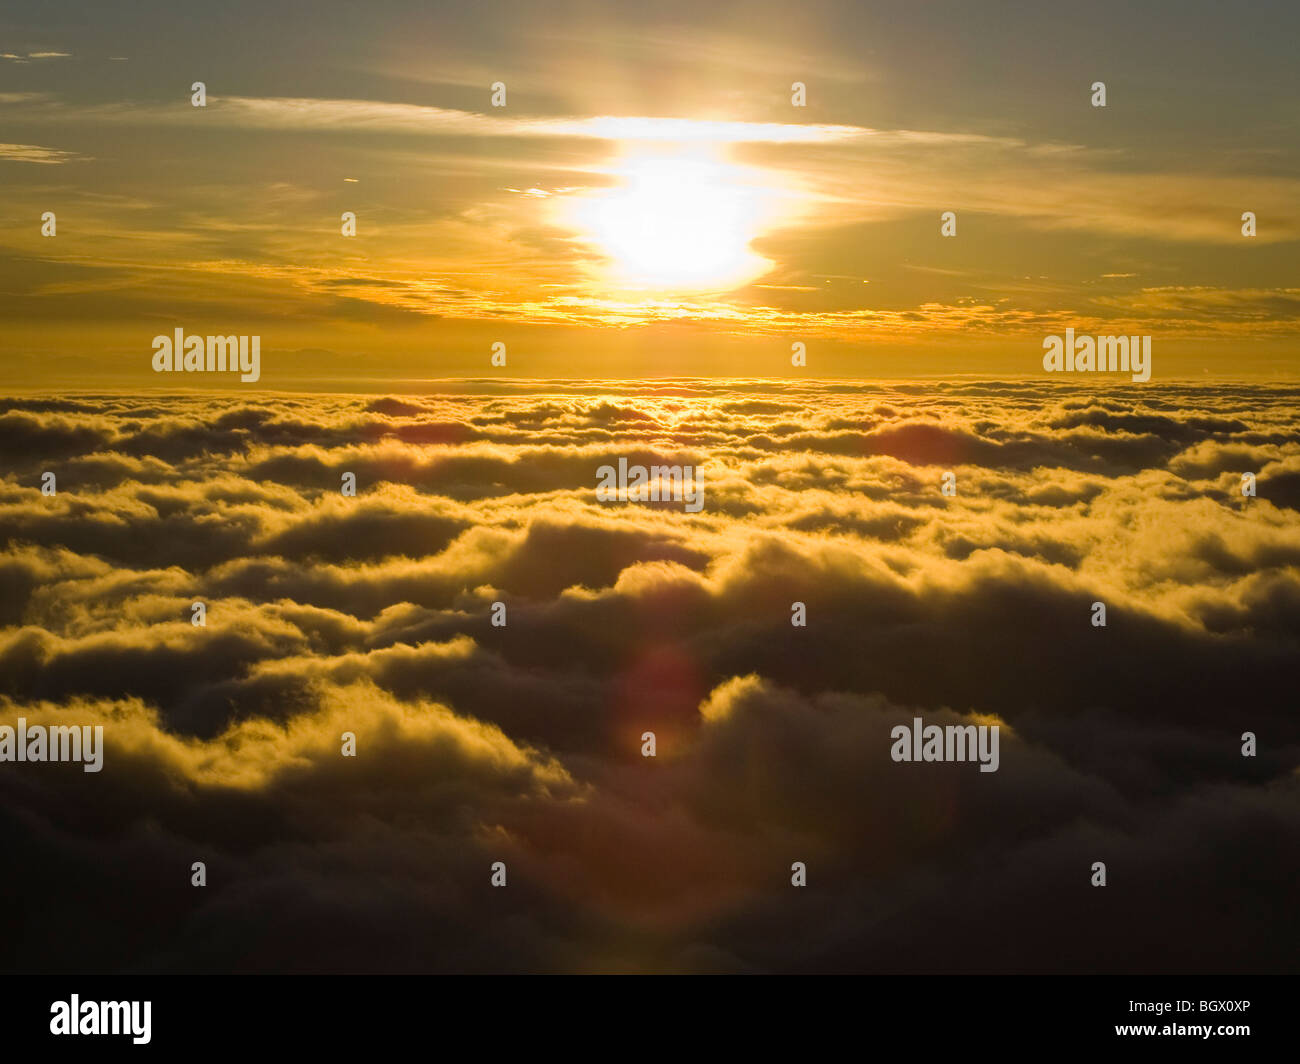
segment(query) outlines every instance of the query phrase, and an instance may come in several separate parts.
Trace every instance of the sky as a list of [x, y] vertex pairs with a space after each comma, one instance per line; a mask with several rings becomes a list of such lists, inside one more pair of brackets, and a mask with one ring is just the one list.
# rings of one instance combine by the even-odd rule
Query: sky
[[[1064, 332], [1153, 336], [1155, 378], [1293, 377], [1300, 294], [1300, 81], [1291, 47], [1300, 25], [1294, 5], [1128, 4], [469, 4], [391, 3], [365, 7], [329, 0], [302, 10], [258, 3], [9, 3], [0, 17], [0, 333], [6, 378], [16, 388], [83, 382], [160, 386], [150, 366], [152, 337], [173, 331], [260, 336], [267, 371], [260, 387], [405, 387], [443, 377], [745, 377], [1040, 376], [1043, 337]], [[941, 212], [956, 213], [956, 236], [941, 236]], [[1242, 236], [1242, 212], [1256, 213], [1256, 236]], [[808, 366], [791, 366], [794, 342], [806, 345]], [[193, 82], [206, 85], [206, 107], [191, 106]], [[506, 367], [490, 364], [492, 344], [506, 344]], [[342, 212], [356, 214], [356, 236], [342, 236]], [[1106, 84], [1106, 107], [1091, 105], [1096, 81]], [[42, 236], [43, 212], [55, 213], [56, 235]], [[504, 107], [492, 106], [493, 84], [505, 84]], [[805, 85], [805, 107], [792, 104], [793, 83]]]

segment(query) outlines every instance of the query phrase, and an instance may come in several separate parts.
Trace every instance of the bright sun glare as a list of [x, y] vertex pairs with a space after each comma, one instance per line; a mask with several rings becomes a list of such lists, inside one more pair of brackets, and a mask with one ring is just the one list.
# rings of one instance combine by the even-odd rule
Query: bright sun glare
[[690, 152], [633, 154], [625, 157], [611, 172], [619, 182], [614, 188], [595, 192], [569, 203], [569, 220], [609, 259], [603, 280], [612, 287], [664, 291], [724, 291], [752, 280], [770, 268], [771, 263], [750, 249], [750, 241], [772, 220], [776, 197], [772, 188], [763, 186], [757, 171], [725, 162], [697, 146]]

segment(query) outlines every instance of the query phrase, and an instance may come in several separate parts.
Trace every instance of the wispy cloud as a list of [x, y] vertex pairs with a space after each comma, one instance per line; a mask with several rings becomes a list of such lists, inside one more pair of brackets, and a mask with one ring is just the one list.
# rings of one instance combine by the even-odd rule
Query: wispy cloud
[[0, 143], [0, 159], [12, 161], [46, 164], [58, 164], [85, 158], [77, 153], [34, 145]]
[[[827, 143], [878, 134], [882, 131], [842, 125], [702, 120], [638, 116], [525, 117], [375, 100], [282, 97], [210, 96], [203, 118], [210, 123], [248, 128], [419, 134], [450, 136], [573, 137], [612, 140], [710, 141], [716, 143]], [[43, 120], [97, 119], [137, 124], [192, 122], [192, 113], [169, 106], [120, 102], [84, 106], [55, 102], [46, 96], [43, 107], [32, 115]], [[949, 135], [907, 133], [907, 137], [923, 137], [939, 144]], [[34, 102], [30, 95], [0, 101], [4, 103]], [[982, 138], [955, 134], [953, 140], [965, 142]]]
[[13, 53], [0, 53], [0, 59], [16, 62], [26, 62], [30, 60], [39, 60], [71, 57], [71, 53], [52, 51], [40, 51], [38, 52], [30, 52], [25, 55]]

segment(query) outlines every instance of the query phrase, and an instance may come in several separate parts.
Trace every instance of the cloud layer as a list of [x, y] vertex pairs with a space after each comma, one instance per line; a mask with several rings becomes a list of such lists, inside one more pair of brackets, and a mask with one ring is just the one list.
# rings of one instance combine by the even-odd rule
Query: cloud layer
[[[1300, 843], [1294, 679], [1300, 659], [1300, 452], [1295, 389], [1243, 385], [1045, 388], [1039, 383], [793, 384], [700, 382], [449, 385], [439, 394], [389, 396], [21, 397], [1, 413], [0, 721], [103, 723], [107, 753], [98, 775], [74, 765], [0, 764], [0, 844], [18, 875], [4, 877], [0, 899], [10, 912], [77, 912], [76, 921], [21, 921], [0, 952], [6, 970], [1139, 971], [1292, 969]], [[914, 718], [1001, 725], [1001, 768], [891, 762], [889, 729]], [[596, 500], [596, 468], [619, 459], [697, 463], [706, 493], [703, 512]], [[508, 887], [489, 886], [491, 862], [507, 863]], [[1107, 863], [1109, 886], [1089, 886], [1092, 862]], [[192, 862], [207, 863], [208, 887], [189, 886]], [[790, 886], [793, 861], [807, 863], [809, 887]], [[1242, 731], [1258, 735], [1258, 757], [1241, 757]], [[658, 757], [641, 757], [643, 732], [656, 732]], [[339, 756], [343, 732], [357, 735], [357, 757]], [[791, 627], [793, 602], [806, 604], [808, 627]], [[1242, 473], [1257, 474], [1257, 496], [1242, 497]], [[207, 626], [190, 624], [193, 602], [207, 604]], [[1107, 627], [1090, 624], [1095, 601], [1107, 605]], [[492, 626], [492, 603], [506, 604], [507, 626]]]

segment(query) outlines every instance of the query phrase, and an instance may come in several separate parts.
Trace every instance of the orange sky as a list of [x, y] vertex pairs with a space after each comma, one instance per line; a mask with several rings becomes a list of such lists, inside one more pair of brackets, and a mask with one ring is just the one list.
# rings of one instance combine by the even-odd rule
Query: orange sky
[[[1153, 335], [1154, 377], [1293, 376], [1300, 311], [1300, 181], [1287, 112], [1297, 79], [1258, 25], [1213, 24], [1218, 66], [1140, 17], [1101, 62], [1042, 63], [1033, 19], [981, 23], [938, 49], [931, 27], [830, 6], [815, 25], [789, 15], [775, 38], [719, 11], [684, 20], [629, 10], [607, 22], [560, 9], [541, 22], [521, 8], [499, 25], [443, 24], [422, 15], [355, 25], [341, 5], [322, 4], [319, 24], [292, 38], [283, 16], [250, 15], [279, 50], [274, 65], [237, 57], [213, 68], [209, 35], [159, 18], [146, 27], [109, 23], [93, 5], [74, 29], [9, 21], [0, 77], [6, 228], [0, 250], [0, 343], [11, 388], [59, 385], [205, 386], [199, 379], [160, 381], [150, 370], [151, 337], [174, 331], [262, 336], [263, 386], [504, 374], [522, 377], [1040, 375], [1043, 337], [1065, 331]], [[1161, 67], [1137, 69], [1128, 61], [1158, 40]], [[1105, 38], [1100, 27], [1081, 22], [1070, 29], [1080, 44]], [[206, 107], [191, 106], [191, 84], [205, 77]], [[1093, 81], [1107, 81], [1107, 107], [1091, 105]], [[791, 366], [792, 343], [807, 345], [808, 367]], [[941, 236], [941, 212], [956, 213], [956, 236]], [[506, 369], [489, 364], [492, 344], [506, 344]], [[1256, 213], [1257, 236], [1242, 236], [1241, 213]], [[344, 211], [356, 214], [356, 236], [342, 235]], [[41, 235], [45, 211], [56, 215], [56, 236]], [[1226, 127], [1219, 111], [1249, 97]]]

